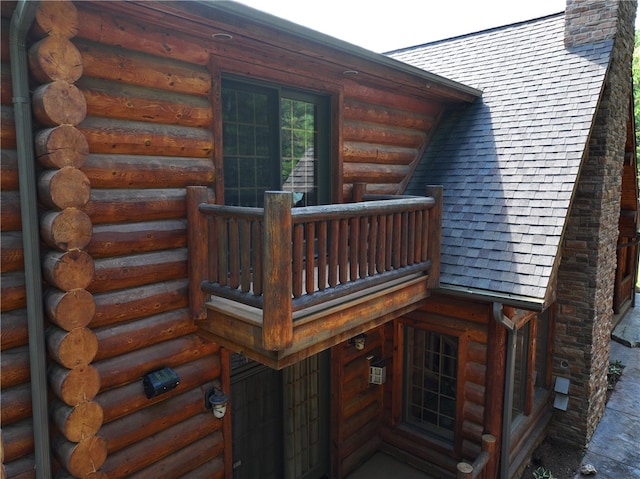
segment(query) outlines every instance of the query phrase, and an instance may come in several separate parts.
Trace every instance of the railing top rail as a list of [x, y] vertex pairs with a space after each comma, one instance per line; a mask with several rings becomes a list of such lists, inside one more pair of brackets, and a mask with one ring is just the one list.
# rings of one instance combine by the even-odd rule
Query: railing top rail
[[240, 219], [259, 219], [264, 217], [264, 208], [231, 206], [206, 203], [201, 203], [198, 207], [200, 212], [208, 216], [220, 215]]
[[313, 206], [300, 208], [294, 208], [292, 211], [292, 219], [295, 223], [317, 219], [320, 220], [339, 219], [377, 214], [386, 214], [409, 211], [413, 211], [426, 208], [430, 208], [435, 205], [435, 200], [431, 197], [407, 197], [401, 199], [368, 201], [363, 202]]

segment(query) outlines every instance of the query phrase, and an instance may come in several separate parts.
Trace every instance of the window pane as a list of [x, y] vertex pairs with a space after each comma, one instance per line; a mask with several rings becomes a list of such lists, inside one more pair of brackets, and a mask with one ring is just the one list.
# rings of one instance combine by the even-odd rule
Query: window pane
[[294, 198], [298, 206], [317, 204], [317, 150], [316, 146], [317, 130], [317, 108], [315, 103], [287, 98], [281, 98], [281, 173], [283, 185], [283, 190], [296, 193]]
[[458, 352], [458, 338], [407, 326], [405, 330], [406, 355], [405, 370], [405, 398], [404, 419], [410, 424], [424, 431], [452, 442], [455, 428]]

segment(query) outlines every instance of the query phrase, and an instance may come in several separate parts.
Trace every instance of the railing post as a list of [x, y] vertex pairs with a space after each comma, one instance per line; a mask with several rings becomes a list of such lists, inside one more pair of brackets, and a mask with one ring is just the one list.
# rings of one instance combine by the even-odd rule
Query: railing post
[[485, 467], [484, 476], [485, 479], [496, 479], [497, 464], [496, 449], [497, 445], [496, 441], [497, 441], [496, 437], [490, 434], [482, 434], [482, 451], [489, 453], [489, 459]]
[[208, 220], [205, 215], [201, 214], [198, 208], [199, 203], [206, 203], [208, 199], [207, 187], [202, 186], [188, 186], [186, 194], [187, 206], [188, 240], [189, 305], [191, 315], [194, 320], [207, 319], [206, 305], [207, 295], [200, 287], [201, 283], [207, 279], [208, 267]]
[[288, 192], [265, 192], [264, 205], [263, 255], [264, 260], [263, 277], [264, 290], [263, 295], [263, 325], [262, 336], [264, 348], [273, 351], [285, 349], [291, 345], [293, 337], [292, 308], [292, 260], [291, 256], [292, 224], [291, 208], [293, 195]]
[[426, 189], [426, 196], [434, 197], [435, 205], [429, 211], [429, 219], [428, 238], [425, 240], [428, 241], [427, 249], [429, 258], [431, 261], [431, 269], [429, 276], [428, 284], [429, 288], [436, 288], [439, 286], [440, 272], [441, 236], [442, 213], [443, 193], [442, 186], [429, 185]]
[[353, 184], [352, 193], [352, 202], [354, 203], [363, 201], [363, 198], [366, 193], [367, 184], [363, 182], [358, 182]]

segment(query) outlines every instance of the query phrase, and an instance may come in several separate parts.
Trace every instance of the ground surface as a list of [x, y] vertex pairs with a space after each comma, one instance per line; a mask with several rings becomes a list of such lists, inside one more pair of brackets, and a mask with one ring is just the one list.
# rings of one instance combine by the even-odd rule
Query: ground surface
[[[541, 467], [548, 471], [553, 475], [553, 479], [574, 479], [578, 473], [581, 466], [581, 463], [586, 451], [578, 447], [558, 442], [547, 438], [543, 442], [536, 450], [532, 456], [531, 460], [520, 479], [531, 479], [535, 478], [534, 472]], [[621, 376], [625, 366], [617, 362], [611, 365], [609, 369], [608, 379], [607, 402]], [[542, 478], [550, 476], [539, 476]]]
[[522, 479], [531, 479], [535, 477], [533, 473], [538, 467], [542, 467], [551, 472], [555, 479], [574, 479], [580, 467], [585, 451], [578, 447], [565, 444], [546, 439], [536, 450], [533, 455], [530, 463], [522, 475]]

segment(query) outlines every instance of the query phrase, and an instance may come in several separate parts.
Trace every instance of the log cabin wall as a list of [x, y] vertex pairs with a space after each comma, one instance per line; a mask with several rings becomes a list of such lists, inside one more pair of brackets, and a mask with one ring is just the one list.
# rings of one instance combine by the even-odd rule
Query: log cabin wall
[[[223, 477], [230, 457], [222, 436], [230, 437], [230, 420], [218, 421], [204, 408], [204, 394], [218, 377], [228, 386], [227, 361], [217, 345], [201, 339], [188, 311], [185, 187], [190, 185], [221, 186], [214, 164], [216, 154], [215, 99], [221, 73], [233, 73], [332, 95], [333, 104], [332, 190], [334, 202], [349, 200], [353, 182], [367, 182], [369, 193], [400, 193], [412, 172], [445, 105], [414, 87], [398, 89], [393, 80], [345, 74], [344, 62], [324, 61], [299, 53], [315, 49], [312, 43], [286, 37], [287, 49], [252, 39], [253, 29], [242, 32], [238, 46], [220, 45], [194, 24], [157, 12], [170, 6], [111, 2], [42, 2], [32, 32], [33, 45], [29, 51], [34, 101], [35, 134], [42, 236], [52, 411], [53, 456], [59, 477]], [[2, 414], [3, 466], [9, 478], [34, 469], [29, 387], [28, 354], [16, 160], [8, 61], [8, 15], [3, 1], [2, 58]], [[363, 432], [377, 430], [382, 404], [381, 388], [367, 385], [362, 355], [350, 352], [340, 352], [339, 378], [347, 378], [338, 402], [345, 422], [340, 428], [340, 469], [345, 472], [380, 445], [378, 434], [359, 447]], [[148, 400], [143, 391], [142, 376], [161, 367], [172, 367], [180, 376], [180, 386], [166, 394]], [[368, 348], [382, 348], [382, 329], [372, 333]], [[271, 30], [275, 44], [284, 36]]]
[[347, 341], [332, 349], [332, 387], [333, 395], [332, 446], [333, 464], [332, 477], [337, 478], [345, 477], [380, 448], [381, 442], [380, 430], [383, 408], [383, 386], [369, 383], [369, 355], [381, 360], [384, 343], [384, 326], [366, 332], [365, 348], [359, 351]]
[[0, 99], [1, 103], [0, 144], [0, 185], [1, 191], [0, 248], [0, 382], [2, 389], [0, 404], [0, 421], [2, 428], [0, 435], [0, 477], [35, 477], [33, 470], [35, 466], [28, 337], [23, 246], [21, 228], [20, 203], [16, 143], [12, 97], [12, 86], [9, 45], [10, 20], [14, 5], [8, 2], [1, 3], [0, 53]]

